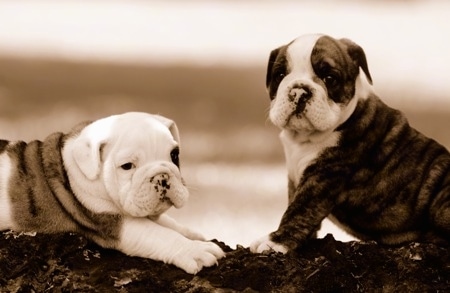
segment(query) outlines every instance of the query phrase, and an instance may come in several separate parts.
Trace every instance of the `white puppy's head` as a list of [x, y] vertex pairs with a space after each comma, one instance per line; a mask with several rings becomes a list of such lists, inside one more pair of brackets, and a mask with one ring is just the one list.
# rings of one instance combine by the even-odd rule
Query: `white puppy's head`
[[179, 168], [179, 134], [176, 124], [171, 120], [161, 116], [144, 113], [132, 112], [113, 116], [95, 121], [83, 128], [79, 134], [67, 139], [63, 151], [64, 160], [72, 188], [81, 202], [95, 211], [110, 211], [115, 208], [117, 212], [136, 217], [158, 216], [173, 205], [177, 208], [181, 207], [186, 203], [189, 193], [183, 182]]
[[[371, 90], [371, 80], [364, 52], [361, 47], [347, 39], [335, 39], [328, 36], [317, 34], [303, 35], [290, 43], [273, 50], [270, 55], [267, 70], [266, 85], [272, 102], [269, 117], [276, 126], [296, 132], [305, 137], [332, 131], [347, 119], [352, 113], [359, 98], [365, 98]], [[365, 77], [360, 74], [360, 67], [364, 73]]]

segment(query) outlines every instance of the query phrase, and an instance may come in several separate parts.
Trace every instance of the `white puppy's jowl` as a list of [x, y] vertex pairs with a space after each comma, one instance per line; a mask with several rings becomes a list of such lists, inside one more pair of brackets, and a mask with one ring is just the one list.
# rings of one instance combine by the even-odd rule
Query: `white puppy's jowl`
[[348, 39], [335, 39], [326, 35], [312, 34], [300, 37], [272, 51], [269, 58], [266, 83], [271, 101], [269, 117], [272, 122], [281, 129], [280, 138], [284, 148], [288, 173], [289, 204], [277, 230], [253, 242], [250, 248], [254, 253], [270, 249], [283, 252], [301, 247], [310, 237], [314, 237], [323, 219], [328, 217], [351, 234], [363, 240], [374, 240], [383, 244], [399, 244], [411, 241], [426, 241], [450, 244], [450, 154], [444, 147], [413, 129], [400, 111], [390, 108], [380, 100], [373, 90], [372, 81], [363, 49]]
[[157, 260], [176, 265], [189, 273], [196, 273], [204, 267], [214, 265], [224, 254], [216, 244], [205, 241], [199, 233], [181, 225], [164, 213], [170, 206], [182, 207], [188, 199], [189, 193], [183, 182], [179, 167], [179, 134], [176, 124], [163, 116], [132, 112], [108, 117], [86, 124], [79, 125], [69, 134], [55, 133], [42, 141], [33, 141], [29, 143], [0, 141], [0, 230], [8, 229], [49, 233], [73, 231], [87, 236], [102, 246], [117, 249], [127, 254]]

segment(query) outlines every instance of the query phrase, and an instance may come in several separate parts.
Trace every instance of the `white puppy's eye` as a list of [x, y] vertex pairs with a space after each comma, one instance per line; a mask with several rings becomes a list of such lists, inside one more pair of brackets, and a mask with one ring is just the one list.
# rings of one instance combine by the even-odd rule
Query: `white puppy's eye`
[[179, 148], [177, 147], [173, 149], [170, 154], [172, 162], [178, 167], [179, 167]]
[[136, 167], [135, 166], [133, 163], [129, 162], [127, 163], [126, 163], [120, 166], [121, 169], [126, 170], [130, 170]]

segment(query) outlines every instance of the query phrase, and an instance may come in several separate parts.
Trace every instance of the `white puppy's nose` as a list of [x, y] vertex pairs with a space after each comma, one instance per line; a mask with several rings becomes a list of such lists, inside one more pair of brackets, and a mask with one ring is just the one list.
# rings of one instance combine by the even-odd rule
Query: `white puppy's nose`
[[154, 184], [154, 188], [156, 192], [160, 195], [160, 200], [164, 200], [167, 199], [167, 194], [170, 189], [169, 176], [167, 173], [160, 173], [150, 178], [150, 182]]
[[172, 185], [170, 181], [170, 175], [166, 173], [160, 173], [150, 178], [150, 182], [154, 184], [154, 189], [159, 195], [160, 202], [161, 201], [170, 201], [176, 208], [180, 208], [184, 205], [184, 201], [179, 197], [177, 193], [176, 188], [172, 188], [176, 190], [171, 190]]

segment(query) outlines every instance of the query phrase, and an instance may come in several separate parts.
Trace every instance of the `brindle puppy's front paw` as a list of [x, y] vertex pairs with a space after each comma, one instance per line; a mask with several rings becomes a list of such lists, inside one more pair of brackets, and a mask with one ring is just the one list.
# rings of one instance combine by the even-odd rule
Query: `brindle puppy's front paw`
[[256, 253], [261, 253], [265, 251], [271, 251], [280, 252], [284, 254], [287, 253], [288, 249], [284, 245], [276, 243], [270, 240], [269, 234], [259, 239], [251, 243], [250, 248], [251, 252]]
[[209, 267], [217, 264], [219, 259], [223, 258], [225, 254], [220, 247], [215, 244], [211, 242], [197, 241], [191, 241], [189, 247], [184, 247], [179, 253], [173, 260], [173, 263], [190, 274], [195, 274], [199, 272], [203, 267]]

